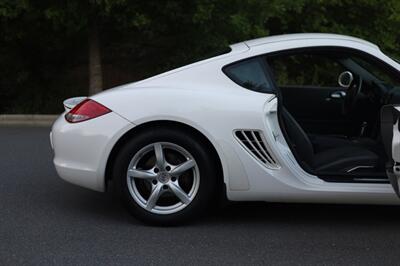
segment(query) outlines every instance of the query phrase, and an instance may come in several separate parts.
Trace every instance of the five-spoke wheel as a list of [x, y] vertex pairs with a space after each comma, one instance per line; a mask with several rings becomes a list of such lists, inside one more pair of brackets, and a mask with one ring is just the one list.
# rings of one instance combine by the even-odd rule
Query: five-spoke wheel
[[114, 160], [113, 169], [113, 177], [116, 182], [116, 188], [125, 204], [136, 217], [148, 223], [163, 225], [177, 224], [195, 218], [213, 205], [219, 205], [215, 202], [218, 185], [218, 159], [205, 141], [184, 131], [171, 128], [163, 127], [137, 133], [122, 146]]
[[179, 211], [188, 205], [196, 195], [200, 182], [200, 175], [198, 167], [195, 160], [191, 154], [183, 148], [173, 143], [161, 142], [157, 142], [148, 145], [141, 149], [132, 159], [128, 167], [127, 174], [127, 182], [129, 190], [134, 200], [145, 209], [151, 212], [161, 214], [170, 214]]

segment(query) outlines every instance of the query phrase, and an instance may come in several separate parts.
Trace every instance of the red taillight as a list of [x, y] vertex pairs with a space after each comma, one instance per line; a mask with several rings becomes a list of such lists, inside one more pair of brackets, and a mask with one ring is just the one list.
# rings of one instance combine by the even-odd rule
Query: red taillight
[[110, 112], [111, 112], [111, 110], [95, 101], [90, 99], [86, 99], [77, 105], [66, 114], [65, 117], [66, 120], [71, 123], [76, 123], [81, 122], [101, 116]]

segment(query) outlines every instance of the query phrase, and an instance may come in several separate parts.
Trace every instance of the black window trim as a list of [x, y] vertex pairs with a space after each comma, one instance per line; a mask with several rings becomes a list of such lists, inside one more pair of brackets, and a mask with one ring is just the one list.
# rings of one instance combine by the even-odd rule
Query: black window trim
[[[263, 54], [261, 55], [253, 56], [230, 63], [222, 67], [222, 72], [230, 79], [235, 83], [241, 87], [247, 90], [249, 90], [255, 92], [266, 94], [276, 94], [276, 87], [275, 80], [269, 67], [269, 66], [265, 60], [263, 60], [265, 55]], [[241, 82], [236, 78], [228, 73], [227, 69], [233, 65], [238, 65], [246, 63], [248, 61], [252, 61], [250, 60], [255, 60], [259, 63], [266, 78], [271, 85], [271, 86], [270, 90], [266, 91], [262, 91], [254, 90], [247, 88], [241, 85]]]

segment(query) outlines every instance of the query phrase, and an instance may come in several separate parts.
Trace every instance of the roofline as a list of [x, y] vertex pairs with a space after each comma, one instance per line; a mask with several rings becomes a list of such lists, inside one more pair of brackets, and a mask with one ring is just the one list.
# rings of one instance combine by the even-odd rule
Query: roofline
[[[246, 45], [250, 48], [253, 47], [267, 44], [271, 43], [275, 43], [291, 41], [308, 40], [332, 40], [351, 41], [356, 42], [360, 44], [366, 45], [379, 50], [379, 46], [375, 44], [365, 40], [355, 37], [343, 35], [336, 34], [322, 33], [299, 33], [295, 34], [273, 35], [270, 36], [253, 39], [241, 42]], [[236, 45], [238, 44], [233, 44]]]

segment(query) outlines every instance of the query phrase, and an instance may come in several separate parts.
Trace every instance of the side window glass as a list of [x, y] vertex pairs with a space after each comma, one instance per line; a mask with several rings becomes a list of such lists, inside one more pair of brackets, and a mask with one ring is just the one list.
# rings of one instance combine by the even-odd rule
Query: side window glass
[[261, 92], [269, 93], [273, 92], [273, 88], [268, 76], [267, 78], [264, 68], [263, 63], [259, 58], [253, 58], [248, 60], [235, 63], [231, 65], [226, 66], [223, 70], [226, 75], [236, 83], [241, 86], [250, 90]]
[[375, 62], [370, 58], [364, 58], [357, 56], [352, 56], [348, 58], [353, 61], [365, 70], [370, 74], [381, 82], [385, 83], [385, 84], [393, 86], [398, 87], [400, 86], [400, 80], [398, 76], [393, 74], [393, 73], [387, 71], [383, 66], [378, 64]]
[[337, 80], [340, 73], [347, 70], [334, 59], [322, 55], [314, 54], [293, 54], [291, 55], [281, 55], [268, 57], [267, 60], [273, 73], [277, 85], [281, 87], [288, 86], [298, 86], [321, 87], [338, 87], [338, 84]]

